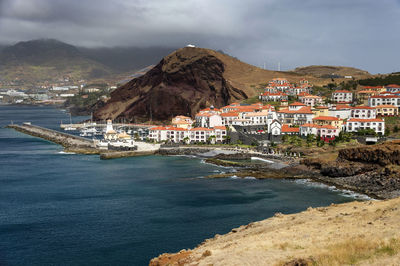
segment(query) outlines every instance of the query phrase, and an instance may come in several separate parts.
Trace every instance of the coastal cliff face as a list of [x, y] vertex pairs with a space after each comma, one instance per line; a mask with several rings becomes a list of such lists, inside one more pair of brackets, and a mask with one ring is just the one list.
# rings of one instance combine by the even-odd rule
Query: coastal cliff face
[[338, 159], [351, 161], [368, 163], [377, 164], [381, 166], [391, 165], [392, 164], [396, 165], [400, 165], [400, 141], [391, 141], [391, 142], [370, 146], [366, 146], [355, 148], [343, 149], [339, 151]]
[[218, 108], [231, 103], [252, 97], [258, 94], [254, 86], [265, 82], [275, 77], [284, 75], [294, 82], [303, 77], [290, 73], [284, 73], [264, 70], [242, 62], [235, 58], [209, 49], [187, 47], [178, 50], [165, 57], [151, 70], [141, 77], [132, 80], [113, 92], [109, 101], [94, 112], [94, 118], [98, 120], [111, 119], [123, 119], [127, 121], [145, 121], [152, 120], [157, 121], [170, 120], [173, 116], [180, 115], [194, 116], [201, 109], [212, 105]]
[[328, 160], [325, 160], [323, 155], [311, 157], [303, 159], [301, 163], [315, 170], [325, 177], [320, 177], [322, 181], [335, 184], [356, 191], [368, 194], [377, 198], [394, 198], [400, 196], [400, 141], [391, 141], [380, 144], [369, 146], [365, 145], [356, 147], [340, 149], [336, 158]]

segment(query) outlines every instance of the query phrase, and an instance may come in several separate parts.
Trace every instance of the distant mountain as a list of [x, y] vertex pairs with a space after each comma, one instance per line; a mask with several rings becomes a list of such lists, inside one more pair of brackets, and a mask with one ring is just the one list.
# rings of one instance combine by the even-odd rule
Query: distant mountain
[[244, 63], [233, 57], [209, 49], [185, 47], [178, 50], [163, 58], [157, 65], [142, 76], [132, 80], [111, 93], [111, 99], [104, 103], [100, 102], [96, 105], [98, 109], [94, 112], [94, 118], [98, 120], [113, 119], [118, 119], [135, 122], [146, 121], [150, 119], [159, 121], [169, 120], [176, 115], [188, 115], [193, 117], [200, 109], [212, 105], [218, 108], [233, 102], [256, 96], [258, 92], [254, 85], [265, 83], [275, 77], [285, 77], [294, 82], [298, 81], [305, 76], [292, 73], [269, 71]]
[[33, 41], [20, 42], [11, 46], [0, 48], [0, 80], [11, 81], [19, 80], [22, 84], [49, 81], [54, 81], [61, 80], [67, 77], [71, 80], [79, 80], [83, 79], [87, 80], [100, 78], [113, 77], [118, 74], [133, 72], [157, 62], [158, 58], [164, 56], [169, 53], [172, 49], [159, 47], [149, 48], [86, 48], [78, 47], [53, 39], [31, 40]]

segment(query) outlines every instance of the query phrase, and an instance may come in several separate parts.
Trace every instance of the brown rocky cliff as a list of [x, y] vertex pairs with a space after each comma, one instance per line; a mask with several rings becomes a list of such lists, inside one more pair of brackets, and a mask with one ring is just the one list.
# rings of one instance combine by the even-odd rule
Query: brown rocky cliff
[[166, 57], [155, 67], [142, 77], [133, 80], [114, 91], [111, 95], [111, 99], [103, 106], [94, 112], [94, 118], [98, 120], [123, 118], [129, 121], [145, 121], [150, 119], [157, 120], [168, 120], [177, 115], [185, 115], [194, 116], [199, 109], [212, 105], [219, 107], [226, 105], [234, 101], [245, 99], [256, 94], [255, 90], [239, 89], [231, 85], [224, 75], [225, 69], [225, 65], [223, 61], [215, 56], [210, 50], [198, 48], [183, 48]]

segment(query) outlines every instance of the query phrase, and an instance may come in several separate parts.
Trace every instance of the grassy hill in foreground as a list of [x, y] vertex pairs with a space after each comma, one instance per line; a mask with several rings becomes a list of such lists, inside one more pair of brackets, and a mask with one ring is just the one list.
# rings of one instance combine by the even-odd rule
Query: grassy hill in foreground
[[386, 201], [377, 201], [355, 202], [326, 207], [310, 208], [301, 213], [285, 215], [279, 213], [271, 218], [234, 229], [230, 233], [207, 240], [193, 250], [186, 250], [173, 254], [163, 254], [151, 261], [149, 265], [289, 265], [397, 265], [400, 260], [400, 233], [397, 226], [400, 221], [400, 198]]

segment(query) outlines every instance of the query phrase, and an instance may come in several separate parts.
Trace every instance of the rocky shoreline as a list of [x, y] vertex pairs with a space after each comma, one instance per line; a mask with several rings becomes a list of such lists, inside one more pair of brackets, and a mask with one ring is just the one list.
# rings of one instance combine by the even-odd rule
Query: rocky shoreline
[[[209, 155], [211, 148], [176, 148], [168, 150], [160, 150], [159, 154], [166, 155], [193, 155], [202, 157], [206, 157], [204, 162], [226, 167], [231, 167], [237, 170], [233, 173], [216, 174], [205, 177], [208, 178], [226, 178], [234, 175], [237, 177], [254, 177], [258, 179], [273, 178], [298, 179], [306, 179], [321, 183], [341, 189], [350, 190], [357, 193], [364, 194], [375, 199], [390, 199], [400, 196], [400, 168], [392, 164], [392, 162], [397, 162], [397, 157], [383, 155], [381, 149], [378, 153], [385, 159], [386, 164], [382, 163], [383, 160], [375, 157], [370, 154], [364, 157], [362, 155], [354, 156], [357, 161], [351, 161], [351, 156], [346, 155], [355, 153], [353, 148], [340, 150], [337, 158], [325, 160], [319, 156], [315, 157], [307, 157], [302, 159], [287, 157], [280, 157], [252, 152], [224, 152], [210, 156], [201, 156], [208, 153]], [[371, 147], [367, 146], [363, 148], [357, 148], [357, 153], [370, 152]], [[367, 161], [363, 162], [362, 158], [372, 158], [373, 162]], [[257, 157], [262, 163], [256, 163]], [[378, 160], [381, 164], [373, 163]]]

